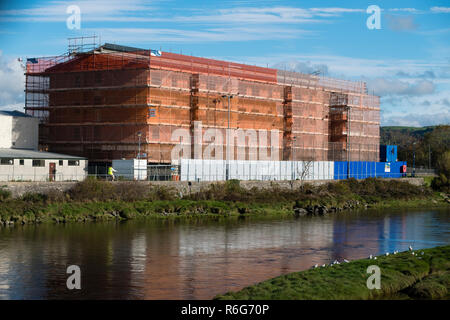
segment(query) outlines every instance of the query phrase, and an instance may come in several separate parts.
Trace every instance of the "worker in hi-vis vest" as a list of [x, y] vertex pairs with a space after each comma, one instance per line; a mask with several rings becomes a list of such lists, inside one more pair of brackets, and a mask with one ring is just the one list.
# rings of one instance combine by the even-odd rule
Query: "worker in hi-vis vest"
[[117, 172], [117, 170], [116, 170], [111, 166], [109, 167], [108, 168], [108, 174], [112, 181], [116, 180], [115, 179], [114, 172]]

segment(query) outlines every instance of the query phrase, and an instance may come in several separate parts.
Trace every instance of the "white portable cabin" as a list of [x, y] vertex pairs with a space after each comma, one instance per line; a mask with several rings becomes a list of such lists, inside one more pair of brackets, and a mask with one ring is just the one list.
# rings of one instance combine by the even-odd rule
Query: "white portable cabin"
[[112, 168], [118, 171], [113, 174], [117, 177], [122, 177], [128, 180], [147, 180], [147, 161], [140, 159], [131, 159], [127, 160], [112, 160]]

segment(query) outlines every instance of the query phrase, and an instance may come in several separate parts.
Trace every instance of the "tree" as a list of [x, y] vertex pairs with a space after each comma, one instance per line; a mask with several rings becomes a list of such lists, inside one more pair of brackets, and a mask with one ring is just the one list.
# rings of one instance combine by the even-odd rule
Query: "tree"
[[440, 156], [437, 161], [437, 168], [438, 177], [434, 178], [432, 182], [432, 188], [438, 190], [443, 191], [449, 193], [450, 191], [450, 151], [447, 151], [440, 155]]
[[450, 151], [446, 151], [438, 158], [437, 165], [437, 170], [440, 175], [441, 173], [447, 176], [448, 177], [450, 177]]
[[313, 161], [302, 161], [302, 165], [301, 168], [298, 168], [297, 166], [297, 174], [299, 178], [298, 178], [300, 181], [300, 187], [302, 190], [304, 183], [304, 182], [309, 174], [309, 171]]

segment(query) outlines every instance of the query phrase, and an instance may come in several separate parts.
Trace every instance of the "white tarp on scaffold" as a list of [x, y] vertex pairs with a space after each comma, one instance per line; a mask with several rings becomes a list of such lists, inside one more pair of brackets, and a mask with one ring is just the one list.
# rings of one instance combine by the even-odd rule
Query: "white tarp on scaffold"
[[180, 164], [180, 181], [220, 181], [227, 180], [227, 164], [229, 169], [228, 179], [249, 180], [330, 180], [334, 178], [334, 161], [254, 161], [232, 160], [228, 161], [224, 160], [180, 159], [175, 164]]

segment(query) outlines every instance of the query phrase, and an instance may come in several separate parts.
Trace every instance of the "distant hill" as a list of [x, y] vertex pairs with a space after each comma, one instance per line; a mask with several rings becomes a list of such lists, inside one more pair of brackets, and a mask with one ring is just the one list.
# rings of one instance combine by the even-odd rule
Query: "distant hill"
[[393, 126], [380, 127], [380, 144], [394, 145], [398, 145], [398, 159], [402, 161], [408, 161], [409, 165], [412, 165], [413, 156], [415, 153], [415, 162], [417, 167], [421, 166], [428, 167], [431, 161], [431, 167], [434, 167], [438, 156], [450, 149], [450, 125], [441, 125], [439, 126], [415, 127]]
[[400, 145], [406, 143], [411, 143], [413, 139], [413, 141], [423, 139], [426, 133], [433, 131], [437, 126], [418, 127], [394, 126], [386, 126], [380, 128], [380, 144], [389, 144]]

